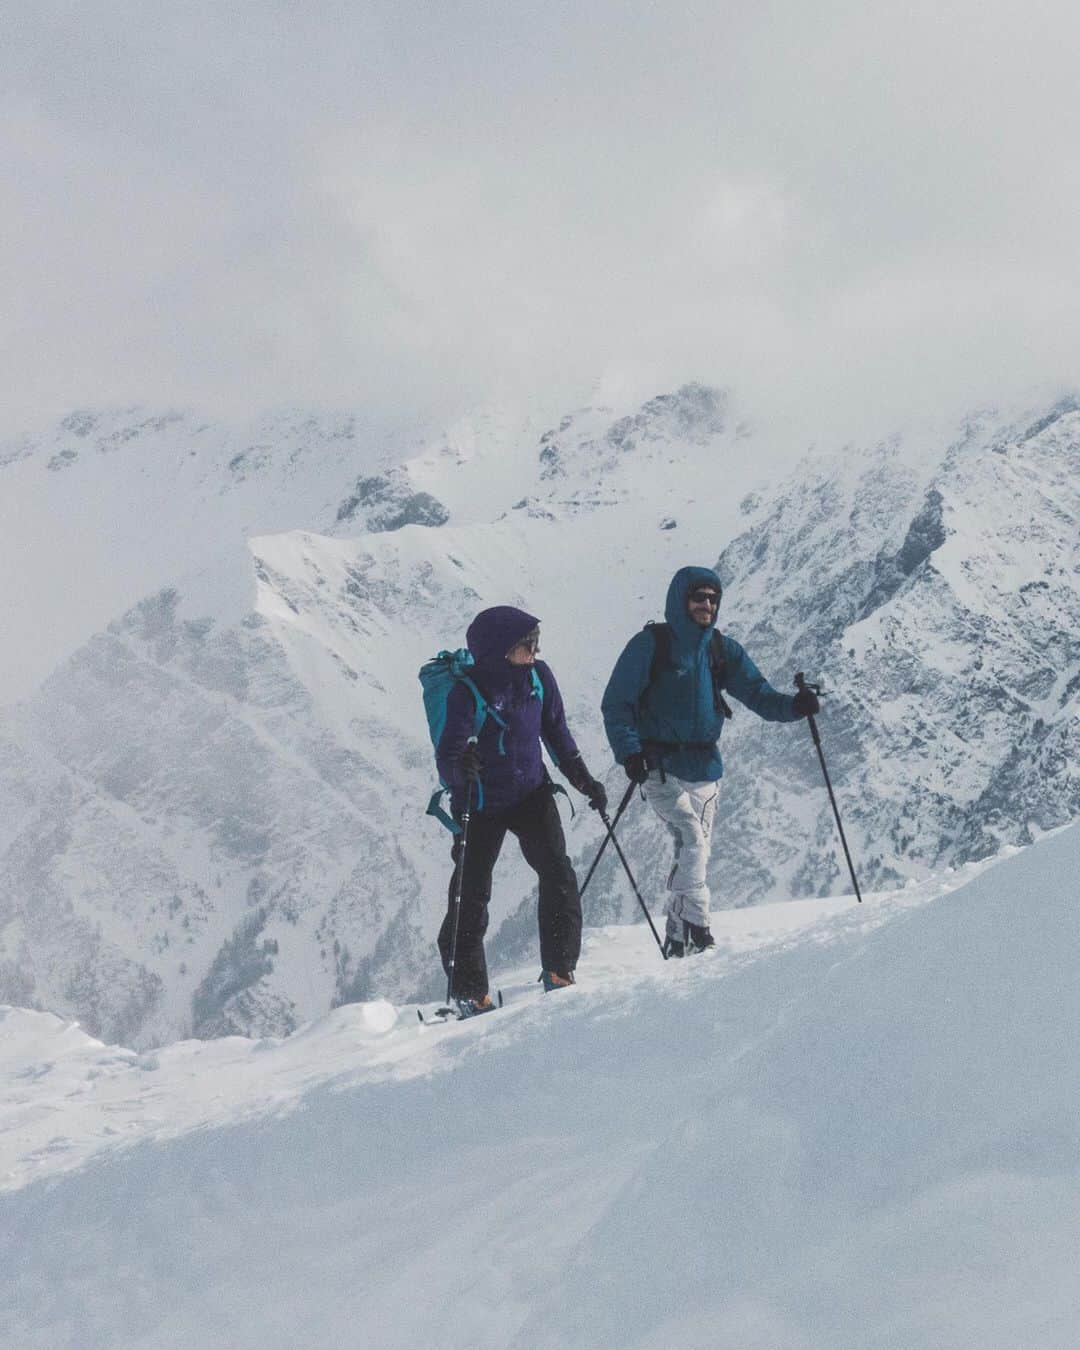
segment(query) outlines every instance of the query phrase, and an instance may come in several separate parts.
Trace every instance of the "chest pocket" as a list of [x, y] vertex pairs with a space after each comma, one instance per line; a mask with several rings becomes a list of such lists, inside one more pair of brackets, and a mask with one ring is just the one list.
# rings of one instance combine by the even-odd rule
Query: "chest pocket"
[[[690, 672], [676, 666], [672, 658], [673, 631], [667, 622], [650, 622], [645, 625], [645, 631], [652, 633], [654, 648], [649, 675], [649, 682], [640, 698], [643, 705], [660, 672], [669, 672], [675, 676], [674, 687], [679, 689], [686, 688], [688, 696], [687, 711], [693, 712], [693, 695], [692, 682], [689, 678]], [[722, 635], [715, 628], [711, 635], [709, 646], [709, 658], [714, 710], [726, 720], [733, 717], [732, 709], [723, 696], [728, 677], [728, 667]]]

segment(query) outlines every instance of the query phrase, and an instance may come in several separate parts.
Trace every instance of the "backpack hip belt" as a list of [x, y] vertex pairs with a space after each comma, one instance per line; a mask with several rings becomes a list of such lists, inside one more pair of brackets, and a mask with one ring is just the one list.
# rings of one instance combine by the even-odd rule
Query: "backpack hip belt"
[[642, 742], [642, 750], [648, 767], [653, 767], [654, 760], [662, 783], [666, 783], [666, 768], [663, 755], [685, 749], [713, 750], [717, 741], [665, 741], [649, 739]]

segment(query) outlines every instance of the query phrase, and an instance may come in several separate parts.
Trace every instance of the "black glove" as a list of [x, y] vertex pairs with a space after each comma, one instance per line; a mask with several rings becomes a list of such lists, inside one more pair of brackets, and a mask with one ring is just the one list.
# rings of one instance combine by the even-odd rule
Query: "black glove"
[[793, 698], [793, 709], [798, 716], [805, 717], [817, 714], [820, 710], [820, 702], [814, 691], [809, 686], [803, 685]]
[[628, 756], [624, 763], [624, 769], [628, 778], [632, 783], [639, 784], [643, 783], [648, 779], [649, 771], [644, 753], [639, 751]]
[[569, 782], [588, 799], [589, 806], [595, 810], [601, 811], [606, 810], [607, 802], [606, 791], [602, 783], [592, 776], [579, 755], [563, 767], [563, 771]]
[[458, 768], [462, 781], [466, 783], [476, 783], [480, 780], [483, 763], [476, 744], [467, 744], [459, 757]]

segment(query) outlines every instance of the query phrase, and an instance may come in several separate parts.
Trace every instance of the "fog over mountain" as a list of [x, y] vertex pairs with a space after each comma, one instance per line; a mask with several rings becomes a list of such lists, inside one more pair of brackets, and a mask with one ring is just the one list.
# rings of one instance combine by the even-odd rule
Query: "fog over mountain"
[[0, 231], [5, 303], [0, 335], [8, 429], [84, 406], [204, 407], [218, 418], [284, 402], [448, 422], [493, 399], [552, 389], [563, 407], [580, 402], [583, 377], [639, 401], [692, 377], [734, 384], [759, 406], [799, 424], [870, 437], [910, 416], [1004, 398], [1035, 381], [1076, 381], [1080, 355], [1076, 66], [1080, 16], [1068, 0], [1044, 0], [1032, 11], [998, 0], [865, 6], [841, 0], [749, 6], [598, 0], [587, 6], [312, 1], [303, 5], [98, 2], [92, 8], [44, 0], [16, 6], [0, 49]]

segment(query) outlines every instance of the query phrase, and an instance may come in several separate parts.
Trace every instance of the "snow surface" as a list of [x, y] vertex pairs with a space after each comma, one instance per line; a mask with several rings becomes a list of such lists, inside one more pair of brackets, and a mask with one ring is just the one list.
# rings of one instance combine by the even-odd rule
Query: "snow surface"
[[537, 992], [531, 967], [509, 973], [503, 1012], [467, 1023], [422, 1028], [413, 1009], [383, 1002], [344, 1006], [285, 1040], [185, 1042], [146, 1056], [103, 1045], [52, 1015], [7, 1009], [0, 1021], [0, 1068], [5, 1084], [0, 1122], [0, 1344], [22, 1347], [351, 1347], [674, 1346], [750, 1350], [941, 1350], [1075, 1347], [1080, 1306], [1080, 1084], [1075, 1055], [1080, 937], [1075, 911], [1080, 829], [1073, 825], [1010, 857], [888, 894], [792, 903], [716, 914], [717, 952], [680, 963], [662, 963], [644, 926], [589, 930], [577, 988], [549, 997]]

